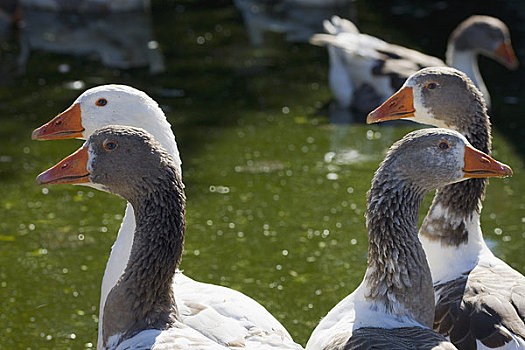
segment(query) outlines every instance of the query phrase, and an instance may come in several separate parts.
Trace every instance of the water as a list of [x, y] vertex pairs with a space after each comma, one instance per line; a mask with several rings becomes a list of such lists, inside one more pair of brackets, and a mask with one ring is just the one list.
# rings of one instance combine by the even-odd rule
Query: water
[[[326, 82], [326, 51], [306, 44], [289, 44], [276, 34], [266, 35], [267, 45], [256, 48], [250, 46], [239, 12], [231, 5], [213, 7], [189, 2], [164, 8], [153, 7], [153, 29], [164, 56], [166, 73], [150, 76], [148, 69], [116, 70], [85, 59], [39, 51], [30, 52], [25, 74], [4, 74], [0, 87], [0, 349], [81, 349], [95, 347], [100, 281], [123, 214], [126, 202], [114, 196], [78, 186], [39, 187], [33, 184], [35, 176], [82, 145], [78, 140], [39, 142], [29, 140], [31, 131], [67, 107], [86, 88], [105, 83], [125, 83], [146, 91], [163, 106], [173, 127], [181, 150], [188, 203], [186, 248], [182, 266], [187, 275], [201, 281], [224, 285], [244, 292], [263, 304], [284, 324], [297, 341], [303, 344], [321, 317], [360, 283], [366, 266], [367, 239], [364, 221], [366, 191], [385, 150], [395, 141], [418, 126], [412, 124], [373, 126], [357, 123], [348, 125], [330, 124], [328, 114], [329, 91]], [[491, 180], [482, 217], [484, 234], [494, 252], [520, 271], [525, 271], [523, 238], [525, 234], [525, 182], [521, 143], [513, 141], [520, 128], [507, 126], [503, 111], [524, 106], [504, 104], [505, 86], [489, 80], [495, 111], [494, 153], [497, 159], [513, 166], [514, 178]], [[13, 39], [3, 46], [6, 58], [14, 56], [20, 46]], [[362, 12], [364, 28], [373, 28], [375, 12]], [[500, 70], [503, 83], [510, 73]]]

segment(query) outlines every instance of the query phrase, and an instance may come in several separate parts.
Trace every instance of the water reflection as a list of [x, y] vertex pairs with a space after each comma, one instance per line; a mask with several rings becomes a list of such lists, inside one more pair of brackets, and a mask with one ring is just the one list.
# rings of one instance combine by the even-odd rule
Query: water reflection
[[[140, 11], [147, 11], [150, 7], [150, 0], [64, 0], [20, 0], [19, 2], [27, 9], [32, 9], [56, 12], [85, 13], [100, 13], [117, 12]], [[11, 2], [17, 2], [17, 0], [7, 0]]]
[[150, 12], [93, 13], [57, 12], [34, 9], [25, 9], [23, 13], [24, 23], [20, 35], [21, 49], [18, 59], [18, 65], [21, 71], [25, 71], [28, 60], [32, 51], [37, 50], [87, 57], [101, 62], [105, 66], [122, 69], [142, 67], [147, 67], [152, 74], [160, 73], [165, 71], [164, 59], [158, 44], [153, 35]]
[[[333, 101], [329, 106], [328, 114], [331, 126], [330, 143], [330, 149], [324, 156], [324, 160], [328, 167], [336, 165], [349, 165], [379, 159], [376, 151], [372, 145], [374, 142], [382, 144], [386, 149], [394, 142], [399, 135], [395, 132], [395, 128], [390, 124], [382, 125], [381, 130], [376, 126], [369, 126], [366, 132], [366, 142], [359, 143], [356, 148], [354, 140], [350, 143], [352, 136], [353, 125], [365, 124], [366, 114], [353, 109], [343, 108], [337, 102]], [[411, 123], [399, 123], [396, 125], [406, 125]]]
[[247, 28], [250, 41], [253, 45], [260, 45], [264, 44], [264, 32], [270, 32], [285, 33], [287, 41], [294, 42], [307, 42], [313, 34], [322, 30], [322, 21], [336, 14], [348, 18], [355, 18], [355, 13], [354, 0], [280, 0], [276, 1], [260, 0], [234, 0], [234, 4], [242, 13], [245, 24]]

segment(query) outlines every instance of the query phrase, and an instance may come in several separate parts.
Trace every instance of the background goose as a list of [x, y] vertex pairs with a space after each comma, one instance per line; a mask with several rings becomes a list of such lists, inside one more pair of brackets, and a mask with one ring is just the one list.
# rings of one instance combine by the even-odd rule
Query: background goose
[[[164, 114], [156, 102], [143, 92], [128, 86], [120, 85], [103, 85], [86, 91], [78, 97], [71, 107], [32, 133], [33, 139], [44, 140], [70, 138], [88, 138], [96, 129], [113, 124], [141, 127], [150, 132], [171, 156], [179, 174], [181, 173], [181, 162], [174, 135]], [[255, 344], [252, 334], [258, 334], [257, 340], [262, 343], [274, 341], [275, 337], [280, 339], [282, 348], [291, 343], [292, 348], [298, 348], [284, 327], [262, 306], [252, 299], [234, 290], [219, 286], [197, 282], [177, 272], [173, 286], [180, 314], [184, 322], [191, 325], [211, 339], [222, 344], [244, 344], [248, 339]], [[102, 282], [100, 306], [98, 349], [102, 344], [102, 332], [104, 325], [104, 309], [107, 296], [122, 274], [128, 262], [133, 241], [133, 235], [135, 228], [135, 218], [132, 206], [128, 203], [123, 221], [108, 261]]]
[[496, 18], [488, 16], [473, 16], [460, 23], [450, 36], [446, 54], [447, 64], [439, 59], [401, 46], [391, 44], [375, 37], [360, 33], [355, 25], [347, 20], [336, 17], [332, 17], [332, 22], [325, 21], [325, 29], [330, 34], [316, 34], [311, 39], [312, 44], [328, 46], [330, 64], [329, 73], [329, 84], [335, 99], [342, 108], [352, 106], [360, 110], [368, 112], [394, 93], [410, 75], [422, 68], [433, 66], [442, 66], [449, 65], [465, 72], [482, 92], [490, 107], [490, 96], [479, 71], [477, 60], [479, 54], [491, 57], [510, 69], [517, 68], [518, 62], [511, 45], [509, 30], [503, 22]]
[[[472, 179], [439, 189], [420, 230], [420, 237], [428, 259], [434, 282], [436, 297], [436, 314], [433, 328], [448, 337], [460, 349], [493, 348], [517, 349], [525, 346], [525, 310], [522, 306], [525, 301], [525, 277], [494, 256], [484, 241], [480, 225], [480, 216], [487, 179]], [[461, 133], [478, 149], [490, 154], [491, 143], [490, 124], [482, 96], [465, 74], [451, 68], [428, 68], [420, 71], [409, 78], [403, 88], [368, 116], [368, 123], [394, 119], [406, 118], [416, 122], [454, 129]]]
[[20, 3], [26, 8], [30, 8], [43, 10], [60, 12], [64, 11], [66, 12], [89, 13], [125, 12], [132, 11], [142, 11], [149, 10], [150, 6], [150, 0], [78, 0], [74, 1], [52, 0], [20, 0]]
[[511, 170], [507, 166], [497, 162], [485, 154], [472, 148], [466, 139], [457, 132], [443, 129], [414, 131], [393, 145], [374, 176], [368, 198], [368, 205], [366, 214], [369, 239], [368, 266], [363, 281], [354, 292], [337, 304], [317, 326], [305, 349], [456, 349], [453, 345], [430, 329], [434, 316], [434, 296], [429, 267], [422, 247], [417, 235], [418, 210], [422, 199], [427, 191], [470, 177], [511, 175]]

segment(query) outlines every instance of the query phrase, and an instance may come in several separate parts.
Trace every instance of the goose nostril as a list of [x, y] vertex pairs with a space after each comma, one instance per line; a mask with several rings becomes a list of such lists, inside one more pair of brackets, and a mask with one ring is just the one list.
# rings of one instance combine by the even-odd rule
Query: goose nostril
[[67, 168], [69, 165], [68, 163], [64, 163], [61, 167], [63, 169]]
[[481, 162], [486, 163], [490, 163], [490, 162], [487, 158], [483, 157], [482, 159], [481, 157]]
[[57, 126], [62, 124], [62, 120], [58, 119], [60, 120], [55, 121], [54, 125], [55, 124]]

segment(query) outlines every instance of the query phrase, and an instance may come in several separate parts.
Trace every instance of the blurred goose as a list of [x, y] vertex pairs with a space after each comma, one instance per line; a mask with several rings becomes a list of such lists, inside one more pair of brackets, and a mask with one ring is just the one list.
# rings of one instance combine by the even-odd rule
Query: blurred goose
[[64, 12], [91, 13], [123, 12], [134, 11], [146, 11], [150, 9], [150, 0], [77, 0], [73, 1], [55, 0], [20, 0], [20, 2], [25, 8], [49, 11]]
[[439, 59], [401, 46], [391, 44], [375, 37], [360, 33], [354, 23], [334, 16], [331, 22], [325, 21], [324, 25], [328, 34], [316, 34], [311, 39], [311, 43], [328, 47], [330, 64], [329, 73], [329, 84], [335, 99], [340, 106], [344, 108], [351, 106], [367, 112], [374, 108], [399, 89], [408, 76], [425, 67], [449, 65], [465, 72], [482, 92], [490, 107], [490, 96], [480, 74], [476, 57], [481, 54], [494, 59], [510, 69], [517, 69], [518, 62], [511, 45], [509, 30], [503, 22], [496, 18], [488, 16], [473, 16], [460, 23], [450, 36], [446, 54], [446, 63]]
[[[174, 135], [164, 114], [155, 101], [143, 92], [128, 86], [120, 85], [104, 85], [87, 90], [81, 94], [69, 108], [41, 127], [33, 131], [32, 138], [38, 140], [73, 138], [87, 139], [96, 129], [113, 124], [140, 127], [148, 131], [172, 157], [177, 172], [181, 175], [181, 162]], [[262, 306], [252, 299], [234, 290], [219, 286], [197, 282], [178, 272], [175, 277], [173, 287], [181, 318], [207, 337], [222, 344], [244, 344], [246, 338], [253, 332], [259, 332], [259, 339], [263, 343], [277, 335], [282, 339], [282, 346], [286, 348], [287, 344], [293, 344], [291, 348], [299, 348], [283, 326]], [[104, 312], [107, 296], [122, 274], [129, 260], [135, 229], [135, 218], [132, 205], [128, 203], [123, 221], [109, 258], [102, 282], [100, 306], [98, 350], [102, 345], [102, 331], [104, 327]]]
[[511, 169], [472, 147], [462, 135], [452, 130], [440, 129], [429, 129], [412, 132], [393, 145], [374, 176], [368, 198], [366, 217], [369, 237], [368, 264], [364, 279], [354, 292], [337, 304], [317, 326], [306, 346], [307, 350], [380, 349], [456, 349], [445, 338], [431, 329], [434, 316], [434, 296], [429, 267], [417, 234], [418, 212], [422, 198], [430, 190], [471, 177], [506, 176], [512, 174]]
[[[525, 348], [525, 277], [494, 256], [484, 241], [480, 225], [480, 217], [487, 179], [472, 179], [439, 189], [420, 230], [420, 239], [425, 250], [432, 274], [436, 299], [436, 313], [433, 328], [449, 338], [460, 349], [512, 349]], [[415, 122], [453, 129], [461, 133], [478, 149], [490, 154], [491, 144], [490, 122], [482, 96], [466, 75], [452, 68], [426, 68], [412, 75], [398, 92], [368, 116], [368, 123], [405, 118]]]

